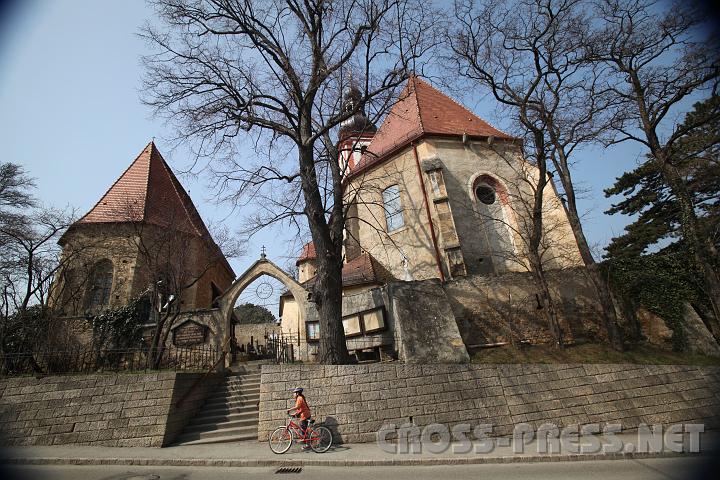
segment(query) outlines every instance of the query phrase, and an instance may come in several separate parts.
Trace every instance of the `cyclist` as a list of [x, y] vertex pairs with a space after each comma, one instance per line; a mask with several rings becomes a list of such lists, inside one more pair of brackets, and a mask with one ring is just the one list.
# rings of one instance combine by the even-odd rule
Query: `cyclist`
[[[287, 410], [288, 414], [301, 418], [300, 426], [304, 435], [306, 435], [306, 431], [311, 417], [311, 412], [305, 399], [303, 392], [303, 388], [297, 386], [293, 391], [295, 402], [295, 407]], [[305, 445], [303, 449], [309, 449], [310, 445]]]

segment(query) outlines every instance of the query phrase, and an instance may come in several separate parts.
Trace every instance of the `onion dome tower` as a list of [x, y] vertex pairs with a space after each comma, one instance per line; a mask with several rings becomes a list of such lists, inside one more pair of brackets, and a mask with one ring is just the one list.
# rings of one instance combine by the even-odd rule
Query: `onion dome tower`
[[343, 113], [348, 113], [355, 112], [352, 116], [343, 121], [340, 126], [338, 147], [339, 155], [339, 162], [342, 171], [346, 174], [350, 171], [359, 163], [361, 156], [365, 149], [372, 139], [377, 129], [376, 125], [372, 123], [365, 113], [362, 103], [363, 99], [362, 92], [351, 82], [350, 86], [343, 90], [343, 96], [342, 109]]

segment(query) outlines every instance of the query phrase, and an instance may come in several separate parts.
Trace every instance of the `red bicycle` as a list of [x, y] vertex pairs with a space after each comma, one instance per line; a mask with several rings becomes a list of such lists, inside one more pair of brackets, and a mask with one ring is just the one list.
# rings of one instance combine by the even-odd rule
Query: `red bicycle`
[[323, 426], [314, 426], [314, 420], [311, 419], [305, 432], [303, 432], [302, 428], [293, 421], [293, 416], [289, 414], [289, 422], [283, 427], [279, 427], [273, 431], [269, 438], [269, 445], [272, 451], [277, 454], [281, 454], [287, 452], [292, 445], [293, 441], [297, 440], [310, 446], [313, 451], [317, 453], [325, 453], [332, 445], [332, 434], [330, 430]]

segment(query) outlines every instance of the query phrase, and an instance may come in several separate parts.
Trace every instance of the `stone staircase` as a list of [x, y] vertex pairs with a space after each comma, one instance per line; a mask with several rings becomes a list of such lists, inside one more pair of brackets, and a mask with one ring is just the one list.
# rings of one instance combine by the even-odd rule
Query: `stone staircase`
[[175, 445], [187, 445], [257, 440], [259, 390], [260, 392], [260, 371], [258, 366], [241, 367], [239, 371], [231, 371], [207, 399], [197, 415], [185, 428], [176, 440]]

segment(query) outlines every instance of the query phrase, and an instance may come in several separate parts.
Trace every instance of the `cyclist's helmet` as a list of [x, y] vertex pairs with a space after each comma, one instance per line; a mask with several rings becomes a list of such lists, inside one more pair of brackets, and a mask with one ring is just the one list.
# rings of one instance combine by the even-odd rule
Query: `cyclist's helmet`
[[298, 387], [293, 390], [293, 393], [301, 393], [303, 392], [303, 388], [299, 387]]

